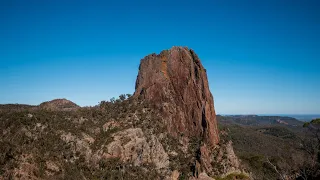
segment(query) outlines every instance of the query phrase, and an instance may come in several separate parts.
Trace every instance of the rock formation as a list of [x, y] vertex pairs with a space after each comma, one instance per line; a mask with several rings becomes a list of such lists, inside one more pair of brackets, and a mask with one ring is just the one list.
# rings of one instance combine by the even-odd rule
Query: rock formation
[[119, 157], [124, 162], [130, 162], [137, 166], [148, 163], [153, 163], [157, 169], [165, 168], [169, 166], [169, 158], [162, 145], [159, 141], [157, 137], [153, 135], [148, 142], [141, 128], [131, 128], [124, 131], [114, 134], [114, 141], [110, 143], [107, 147], [108, 151], [105, 156], [106, 158], [115, 157]]
[[205, 141], [209, 146], [213, 146], [219, 142], [219, 137], [214, 106], [213, 97], [209, 89], [208, 81], [207, 77], [206, 70], [202, 65], [198, 57], [193, 50], [185, 47], [172, 47], [171, 49], [162, 51], [159, 55], [153, 54], [149, 55], [142, 59], [139, 69], [134, 96], [140, 98], [147, 100], [156, 106], [161, 111], [169, 133], [174, 136], [182, 135], [199, 137]]
[[102, 101], [98, 106], [82, 108], [67, 99], [58, 99], [43, 103], [33, 109], [29, 108], [22, 108], [17, 112], [11, 112], [10, 107], [17, 108], [11, 105], [0, 110], [0, 127], [3, 131], [0, 140], [0, 150], [3, 154], [0, 158], [0, 179], [166, 179], [212, 180], [212, 177], [224, 176], [231, 172], [238, 172], [239, 163], [230, 143], [224, 145], [224, 140], [219, 141], [216, 118], [213, 101], [209, 88], [206, 72], [195, 52], [186, 48], [174, 47], [169, 50], [162, 51], [159, 55], [153, 54], [145, 57], [141, 62], [134, 95], [112, 101]]

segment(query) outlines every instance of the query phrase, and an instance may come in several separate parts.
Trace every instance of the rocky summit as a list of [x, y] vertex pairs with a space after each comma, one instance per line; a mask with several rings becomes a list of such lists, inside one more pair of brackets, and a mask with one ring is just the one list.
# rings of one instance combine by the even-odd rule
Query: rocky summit
[[219, 142], [219, 137], [215, 112], [214, 107], [213, 97], [210, 91], [207, 77], [206, 70], [202, 65], [199, 58], [193, 50], [186, 47], [172, 47], [171, 49], [162, 51], [160, 54], [152, 54], [147, 56], [141, 60], [138, 77], [136, 83], [135, 97], [140, 97], [147, 100], [152, 103], [162, 112], [168, 131], [171, 135], [176, 136], [183, 134], [187, 136], [196, 136], [204, 139], [208, 145], [213, 146]]
[[0, 105], [0, 129], [2, 130], [0, 140], [0, 179], [132, 179], [156, 179], [175, 180], [179, 179], [208, 180], [225, 178], [244, 179], [250, 178], [241, 168], [241, 164], [234, 152], [231, 141], [220, 139], [217, 124], [212, 94], [210, 93], [206, 71], [195, 52], [185, 47], [173, 47], [158, 54], [151, 54], [141, 60], [134, 94], [120, 95], [118, 99], [113, 98], [109, 101], [102, 101], [95, 107], [80, 107], [67, 99], [58, 99], [43, 103], [38, 106], [16, 105]]

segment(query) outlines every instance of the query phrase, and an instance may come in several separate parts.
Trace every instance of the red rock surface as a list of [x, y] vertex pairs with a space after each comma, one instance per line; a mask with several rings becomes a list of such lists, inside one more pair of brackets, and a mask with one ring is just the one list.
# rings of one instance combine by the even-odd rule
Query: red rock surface
[[216, 145], [219, 141], [219, 136], [217, 126], [217, 122], [214, 107], [213, 97], [209, 89], [206, 70], [202, 65], [198, 57], [193, 50], [183, 47], [172, 47], [171, 49], [162, 51], [160, 54], [151, 54], [142, 59], [140, 64], [138, 78], [137, 76], [136, 87], [134, 97], [137, 97], [148, 100], [158, 108], [160, 109], [165, 120], [169, 133], [175, 136], [181, 135], [192, 136], [203, 138], [208, 145]]

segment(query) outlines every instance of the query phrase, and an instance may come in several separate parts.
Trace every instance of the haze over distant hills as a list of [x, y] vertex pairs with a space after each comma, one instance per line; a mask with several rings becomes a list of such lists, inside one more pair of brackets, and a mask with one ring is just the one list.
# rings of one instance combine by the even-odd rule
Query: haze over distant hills
[[320, 118], [320, 114], [283, 114], [279, 116], [286, 116], [295, 118], [302, 121], [311, 121], [313, 119]]
[[[313, 119], [320, 118], [320, 114], [255, 114], [253, 115], [264, 116], [276, 116], [287, 117], [291, 117], [301, 121], [311, 121]], [[223, 116], [236, 115], [240, 115], [238, 114], [218, 114]], [[246, 115], [244, 114], [240, 114], [244, 116]]]

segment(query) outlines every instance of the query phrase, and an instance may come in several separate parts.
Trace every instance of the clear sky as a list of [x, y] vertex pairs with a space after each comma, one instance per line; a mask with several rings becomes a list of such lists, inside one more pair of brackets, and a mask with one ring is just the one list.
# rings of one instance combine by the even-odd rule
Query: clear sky
[[102, 100], [106, 100], [123, 93], [133, 93], [140, 60], [146, 55], [176, 46], [187, 46], [195, 50], [207, 70], [210, 88], [215, 100], [216, 111], [220, 114], [292, 114], [320, 113], [320, 1], [316, 0], [255, 0], [179, 1], [166, 0], [156, 1], [104, 1], [32, 0], [9, 0], [0, 2], [0, 103], [13, 103], [36, 104], [56, 98], [67, 98], [82, 106], [95, 105]]

